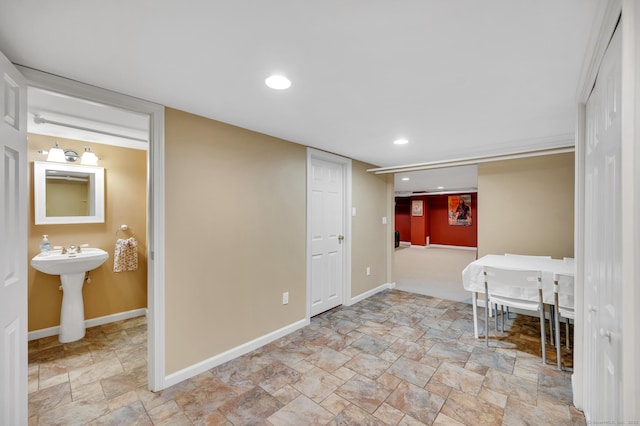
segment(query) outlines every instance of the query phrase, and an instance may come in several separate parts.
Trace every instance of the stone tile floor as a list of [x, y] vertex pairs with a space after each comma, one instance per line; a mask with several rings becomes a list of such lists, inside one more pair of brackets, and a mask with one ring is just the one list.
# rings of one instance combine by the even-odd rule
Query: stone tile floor
[[[261, 348], [160, 392], [152, 393], [146, 388], [146, 319], [141, 317], [89, 329], [84, 340], [60, 345], [56, 336], [32, 341], [29, 346], [29, 412], [31, 425], [111, 424], [210, 425], [464, 425], [585, 424], [584, 416], [571, 403], [570, 374], [555, 368], [554, 346], [549, 345], [547, 366], [541, 363], [537, 319], [518, 315], [508, 321], [509, 332], [497, 336], [492, 327], [491, 347], [487, 350], [483, 339], [474, 339], [471, 305], [395, 290], [380, 293], [350, 307], [340, 307], [312, 318], [310, 325]], [[564, 349], [563, 359], [570, 364], [572, 354]]]

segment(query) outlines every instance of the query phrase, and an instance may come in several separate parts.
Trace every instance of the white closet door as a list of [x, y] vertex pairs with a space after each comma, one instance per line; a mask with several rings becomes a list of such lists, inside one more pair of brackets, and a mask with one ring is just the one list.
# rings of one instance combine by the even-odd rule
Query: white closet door
[[25, 79], [9, 61], [0, 52], [0, 74], [3, 78], [0, 82], [0, 149], [2, 156], [0, 163], [0, 199], [2, 203], [0, 207], [0, 287], [0, 425], [18, 425], [27, 424], [28, 413], [27, 408], [27, 360], [28, 356], [27, 339], [27, 229], [26, 224], [28, 203], [26, 145], [27, 88]]
[[344, 282], [344, 176], [343, 164], [312, 158], [309, 173], [309, 180], [310, 202], [309, 206], [311, 219], [310, 233], [311, 255], [311, 316], [315, 315], [343, 304]]
[[585, 389], [589, 390], [585, 404], [585, 413], [590, 422], [607, 421], [619, 421], [622, 417], [622, 371], [622, 313], [622, 247], [621, 168], [621, 28], [617, 29], [610, 43], [599, 71], [595, 87], [586, 107], [587, 128], [585, 162], [585, 249], [584, 272], [585, 318]]

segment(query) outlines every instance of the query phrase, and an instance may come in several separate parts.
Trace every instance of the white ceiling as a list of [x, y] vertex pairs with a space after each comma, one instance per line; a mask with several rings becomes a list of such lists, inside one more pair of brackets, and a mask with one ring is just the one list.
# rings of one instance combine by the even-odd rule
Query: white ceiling
[[[572, 144], [575, 121], [576, 92], [593, 22], [602, 5], [596, 0], [328, 0], [315, 2], [295, 0], [201, 1], [144, 0], [82, 1], [0, 0], [0, 49], [13, 62], [342, 155], [385, 167]], [[291, 89], [277, 92], [264, 86], [264, 79], [276, 71], [292, 79]], [[391, 142], [400, 136], [410, 141], [408, 145], [396, 146]]]

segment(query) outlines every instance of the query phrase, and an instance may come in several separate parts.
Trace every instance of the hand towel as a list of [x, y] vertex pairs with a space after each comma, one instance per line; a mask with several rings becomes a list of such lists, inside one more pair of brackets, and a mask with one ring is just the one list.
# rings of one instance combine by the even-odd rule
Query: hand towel
[[115, 247], [114, 258], [114, 272], [119, 272], [134, 271], [138, 269], [137, 246], [137, 240], [132, 237], [127, 239], [117, 239]]

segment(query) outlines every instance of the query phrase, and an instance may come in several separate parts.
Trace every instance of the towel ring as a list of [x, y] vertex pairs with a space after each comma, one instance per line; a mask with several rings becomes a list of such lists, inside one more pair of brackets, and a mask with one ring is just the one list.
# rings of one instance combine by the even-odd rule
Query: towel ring
[[120, 225], [119, 229], [116, 230], [115, 235], [117, 236], [119, 231], [126, 231], [129, 229], [128, 225], [124, 224], [123, 224], [121, 225]]

